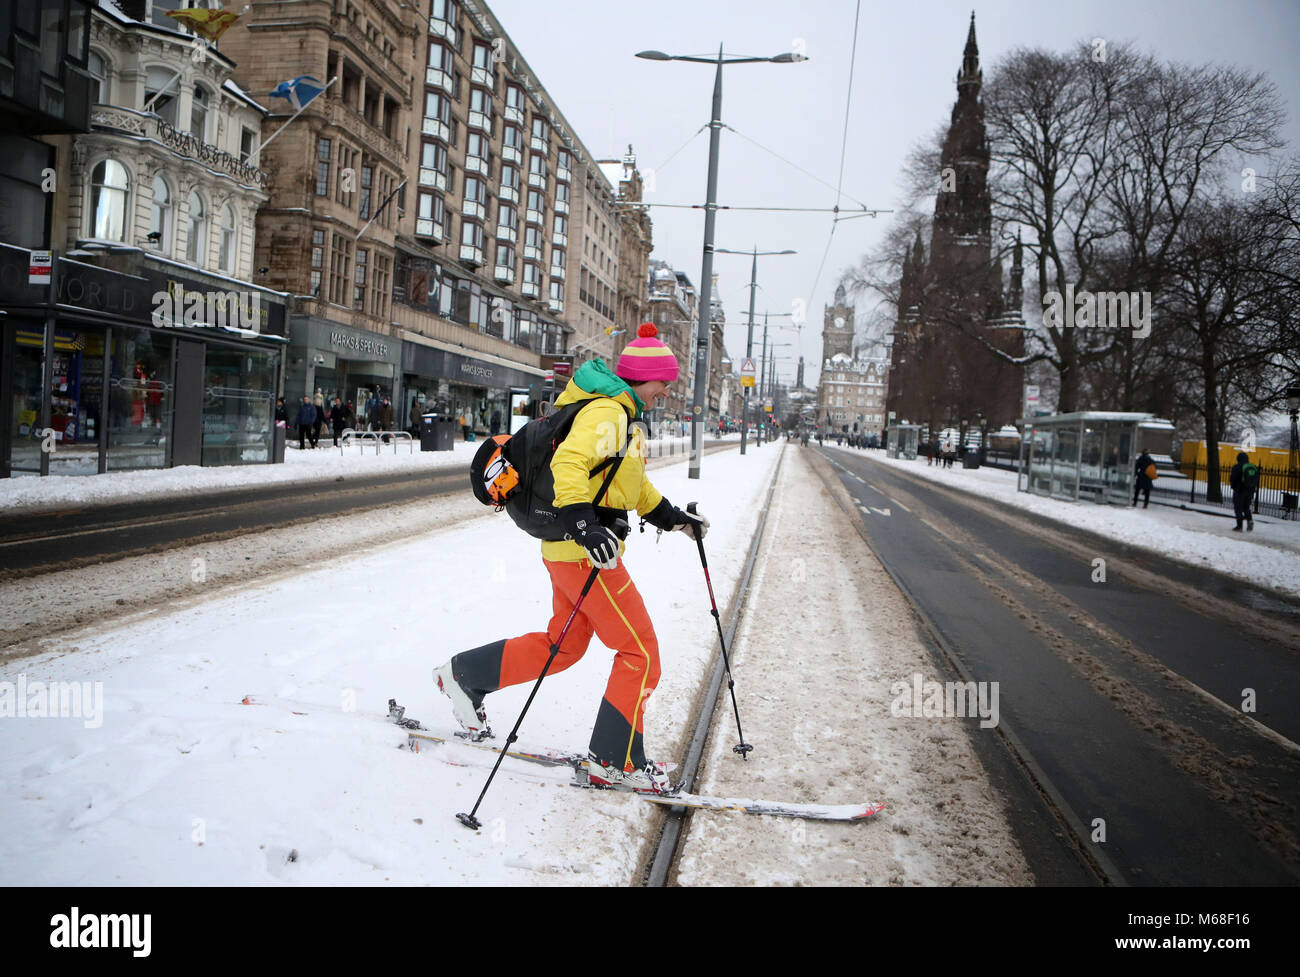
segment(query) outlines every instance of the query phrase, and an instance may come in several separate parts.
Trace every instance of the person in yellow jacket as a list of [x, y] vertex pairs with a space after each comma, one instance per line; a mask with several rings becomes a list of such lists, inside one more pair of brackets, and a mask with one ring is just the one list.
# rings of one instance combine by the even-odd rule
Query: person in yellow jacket
[[662, 792], [669, 786], [662, 765], [647, 761], [642, 741], [645, 703], [660, 679], [659, 645], [645, 605], [620, 557], [625, 546], [611, 527], [632, 508], [657, 529], [683, 531], [693, 540], [707, 531], [708, 520], [673, 507], [646, 477], [643, 425], [633, 425], [629, 448], [606, 492], [597, 499], [606, 472], [589, 473], [628, 444], [628, 425], [662, 397], [679, 374], [676, 360], [652, 324], [644, 324], [611, 371], [603, 361], [593, 360], [581, 366], [554, 405], [559, 408], [578, 401], [591, 402], [578, 412], [568, 435], [556, 448], [550, 465], [555, 487], [555, 506], [566, 529], [566, 539], [542, 542], [542, 557], [553, 584], [553, 615], [547, 630], [496, 641], [456, 655], [433, 672], [436, 684], [451, 700], [455, 717], [473, 740], [491, 735], [482, 701], [493, 690], [537, 680], [593, 566], [601, 569], [594, 586], [581, 606], [548, 674], [563, 671], [583, 657], [593, 634], [616, 653], [591, 736], [589, 773], [593, 782], [626, 790]]

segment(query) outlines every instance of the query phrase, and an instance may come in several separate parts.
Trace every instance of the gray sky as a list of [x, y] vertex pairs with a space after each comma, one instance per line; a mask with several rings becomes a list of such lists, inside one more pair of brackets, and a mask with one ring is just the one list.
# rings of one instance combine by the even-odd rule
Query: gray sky
[[[654, 3], [614, 3], [604, 0], [489, 0], [490, 6], [588, 149], [599, 158], [619, 157], [631, 142], [642, 170], [655, 170], [649, 203], [702, 204], [706, 194], [708, 132], [699, 130], [709, 119], [713, 67], [636, 59], [638, 50], [657, 49], [672, 54], [713, 54], [722, 42], [728, 54], [771, 56], [801, 43], [810, 60], [800, 64], [744, 64], [724, 69], [722, 121], [740, 134], [722, 130], [718, 203], [739, 206], [830, 207], [835, 203], [852, 54], [855, 0], [660, 0]], [[1099, 0], [1059, 7], [1023, 0], [999, 0], [974, 7], [984, 77], [1004, 53], [1020, 45], [1062, 50], [1095, 37], [1132, 42], [1167, 59], [1190, 63], [1225, 63], [1267, 73], [1285, 100], [1290, 153], [1300, 148], [1300, 3], [1295, 0]], [[898, 204], [901, 169], [909, 149], [949, 119], [971, 8], [968, 3], [913, 0], [903, 3], [862, 0], [840, 207], [892, 208]], [[800, 333], [784, 323], [770, 341], [797, 344], [776, 353], [807, 357], [807, 382], [816, 378], [823, 310], [843, 273], [880, 240], [891, 215], [840, 221], [831, 236], [831, 214], [719, 212], [715, 244], [725, 248], [796, 249], [797, 256], [759, 258], [757, 311], [789, 312], [798, 297], [807, 304], [807, 322]], [[703, 211], [653, 208], [654, 254], [700, 282]], [[744, 356], [750, 258], [720, 255], [714, 261], [728, 322], [727, 349], [736, 358]], [[830, 187], [782, 162], [755, 143], [797, 164]], [[788, 381], [794, 378], [794, 360], [777, 364]]]

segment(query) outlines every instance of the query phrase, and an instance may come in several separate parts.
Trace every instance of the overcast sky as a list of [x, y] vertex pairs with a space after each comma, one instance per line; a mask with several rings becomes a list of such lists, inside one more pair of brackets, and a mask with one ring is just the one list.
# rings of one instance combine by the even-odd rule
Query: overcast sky
[[[714, 69], [705, 65], [637, 60], [639, 50], [658, 49], [670, 54], [714, 54], [722, 42], [728, 54], [771, 56], [801, 45], [810, 60], [800, 64], [751, 64], [724, 68], [722, 119], [739, 134], [723, 130], [720, 154], [719, 204], [738, 206], [831, 207], [835, 202], [853, 52], [855, 0], [658, 0], [654, 3], [612, 3], [607, 0], [489, 0], [490, 7], [590, 152], [599, 158], [619, 157], [631, 142], [643, 172], [655, 170], [651, 203], [700, 204], [705, 200], [708, 138], [708, 123]], [[980, 57], [986, 80], [1002, 54], [1021, 45], [1059, 50], [1096, 37], [1132, 42], [1164, 58], [1189, 63], [1226, 63], [1267, 73], [1285, 100], [1290, 152], [1300, 151], [1300, 0], [1095, 0], [1076, 6], [1000, 0], [975, 6]], [[900, 171], [909, 150], [949, 118], [972, 6], [964, 2], [862, 0], [853, 74], [841, 207], [894, 208], [899, 201]], [[797, 250], [797, 256], [759, 258], [757, 310], [789, 313], [796, 297], [807, 303], [807, 322], [800, 333], [783, 320], [770, 341], [795, 344], [775, 351], [793, 359], [777, 363], [785, 380], [793, 381], [796, 355], [805, 355], [808, 384], [816, 378], [823, 310], [843, 273], [879, 241], [891, 216], [840, 221], [833, 230], [831, 214], [721, 212], [717, 219], [716, 245], [730, 249]], [[669, 262], [699, 284], [703, 235], [703, 211], [652, 208], [654, 257]], [[750, 258], [720, 255], [714, 261], [728, 322], [727, 349], [736, 358], [744, 355]], [[781, 161], [767, 151], [781, 155], [814, 176]]]

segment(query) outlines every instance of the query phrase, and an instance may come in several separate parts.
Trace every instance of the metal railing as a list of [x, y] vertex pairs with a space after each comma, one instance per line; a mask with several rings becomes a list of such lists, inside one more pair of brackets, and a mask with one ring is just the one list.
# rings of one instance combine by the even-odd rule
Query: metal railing
[[[1171, 471], [1162, 471], [1152, 488], [1152, 495], [1164, 498], [1185, 498], [1187, 502], [1213, 506], [1221, 506], [1230, 511], [1233, 507], [1232, 491], [1228, 483], [1231, 466], [1220, 466], [1220, 501], [1209, 500], [1208, 470], [1205, 465], [1193, 461], [1181, 463], [1179, 467]], [[1300, 497], [1300, 472], [1279, 467], [1260, 466], [1259, 484], [1251, 504], [1254, 514], [1265, 514], [1284, 519], [1297, 519], [1297, 501]]]
[[339, 445], [341, 455], [345, 454], [345, 448], [354, 442], [363, 454], [368, 442], [373, 441], [376, 448], [376, 455], [380, 454], [381, 444], [392, 443], [395, 455], [398, 443], [407, 443], [409, 447], [409, 453], [413, 454], [414, 440], [410, 432], [400, 431], [360, 431], [349, 428], [341, 432]]

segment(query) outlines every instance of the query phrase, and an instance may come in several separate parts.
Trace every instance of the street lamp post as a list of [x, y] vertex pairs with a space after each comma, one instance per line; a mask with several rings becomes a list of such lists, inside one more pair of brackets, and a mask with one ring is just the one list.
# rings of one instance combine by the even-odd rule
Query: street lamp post
[[702, 266], [698, 312], [698, 327], [696, 337], [696, 370], [692, 417], [691, 451], [688, 475], [691, 479], [699, 479], [703, 445], [703, 424], [706, 412], [708, 391], [708, 363], [710, 350], [711, 292], [714, 235], [717, 206], [716, 201], [719, 141], [721, 127], [722, 69], [724, 65], [762, 62], [789, 63], [807, 60], [805, 55], [787, 52], [771, 57], [743, 57], [725, 58], [723, 48], [720, 44], [716, 58], [697, 56], [673, 56], [654, 50], [638, 52], [637, 57], [657, 61], [683, 61], [716, 65], [710, 126], [709, 157]]
[[[753, 259], [752, 263], [747, 333], [746, 360], [752, 359], [756, 288], [757, 255], [788, 255], [798, 253], [792, 250], [770, 251], [758, 252], [756, 246], [748, 252], [719, 248], [714, 248], [714, 253], [741, 254], [751, 254]], [[749, 408], [750, 386], [745, 384], [743, 396], [741, 455], [746, 454], [746, 449], [749, 424], [748, 420]]]
[[[1300, 429], [1297, 422], [1300, 417], [1300, 384], [1288, 387], [1286, 395], [1291, 427], [1288, 460], [1289, 480], [1292, 496], [1300, 497]], [[1300, 518], [1300, 505], [1292, 509], [1292, 518]], [[1300, 498], [1292, 500], [1300, 503]]]

